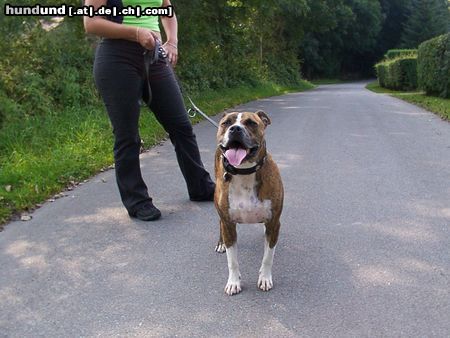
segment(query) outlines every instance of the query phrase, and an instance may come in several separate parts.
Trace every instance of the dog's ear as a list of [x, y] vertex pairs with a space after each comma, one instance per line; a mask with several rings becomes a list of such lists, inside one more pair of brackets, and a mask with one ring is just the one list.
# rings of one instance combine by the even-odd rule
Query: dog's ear
[[234, 113], [231, 111], [225, 111], [221, 117], [221, 119], [228, 115], [229, 114]]
[[266, 127], [270, 125], [271, 123], [271, 121], [267, 114], [265, 112], [260, 110], [260, 111], [255, 112], [260, 118], [263, 122], [265, 126]]

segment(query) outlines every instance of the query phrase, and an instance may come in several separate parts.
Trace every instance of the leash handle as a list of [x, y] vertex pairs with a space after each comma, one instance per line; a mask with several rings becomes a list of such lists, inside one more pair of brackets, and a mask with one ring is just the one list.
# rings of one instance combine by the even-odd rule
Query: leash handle
[[155, 39], [155, 45], [153, 50], [146, 49], [143, 54], [144, 56], [144, 64], [146, 76], [147, 90], [148, 98], [145, 100], [148, 105], [150, 105], [152, 98], [152, 92], [149, 80], [150, 74], [150, 66], [156, 63], [160, 60], [160, 57], [164, 59], [168, 56], [162, 47], [159, 39]]

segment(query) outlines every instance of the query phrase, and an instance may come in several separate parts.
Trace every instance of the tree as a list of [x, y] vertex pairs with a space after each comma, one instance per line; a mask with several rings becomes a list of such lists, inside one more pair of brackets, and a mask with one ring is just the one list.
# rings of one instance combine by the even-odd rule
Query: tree
[[353, 13], [350, 7], [345, 4], [342, 0], [308, 0], [308, 4], [309, 10], [308, 14], [301, 23], [304, 27], [305, 35], [303, 39], [299, 40], [300, 46], [300, 53], [299, 57], [302, 62], [302, 72], [308, 79], [319, 77], [334, 77], [339, 75], [341, 66], [342, 53], [344, 52], [344, 44], [343, 37], [350, 28], [353, 17]]
[[300, 42], [301, 48], [300, 57], [303, 63], [303, 73], [307, 78], [322, 77], [338, 77], [350, 73], [355, 76], [366, 75], [371, 72], [374, 61], [373, 52], [375, 48], [383, 20], [380, 3], [372, 0], [310, 0], [308, 3], [310, 10], [305, 22], [305, 38]]
[[402, 36], [402, 47], [407, 48], [417, 48], [419, 44], [436, 36], [446, 33], [449, 28], [449, 23], [448, 0], [412, 0], [409, 12], [410, 13], [404, 26], [404, 30]]
[[381, 31], [379, 35], [375, 54], [378, 59], [382, 57], [387, 50], [399, 47], [400, 45], [404, 25], [409, 13], [410, 4], [411, 0], [380, 0], [383, 14], [385, 19]]
[[365, 0], [347, 0], [348, 5], [350, 6], [354, 15], [354, 19], [349, 30], [344, 36], [344, 47], [345, 51], [341, 66], [341, 73], [344, 73], [351, 77], [358, 76], [370, 76], [374, 72], [372, 67], [376, 60], [374, 51], [382, 27], [383, 17], [379, 1]]

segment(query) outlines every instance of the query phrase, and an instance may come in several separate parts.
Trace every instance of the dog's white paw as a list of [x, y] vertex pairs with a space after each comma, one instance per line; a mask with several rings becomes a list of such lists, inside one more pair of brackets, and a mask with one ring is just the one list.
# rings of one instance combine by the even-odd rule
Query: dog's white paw
[[258, 281], [258, 288], [262, 290], [263, 291], [268, 291], [273, 288], [272, 275], [270, 274], [268, 275], [264, 274], [260, 274]]
[[221, 243], [218, 243], [215, 248], [215, 252], [220, 253], [225, 253], [226, 251], [226, 249], [225, 244]]
[[241, 292], [241, 289], [240, 280], [235, 281], [231, 281], [229, 280], [226, 285], [224, 290], [227, 295], [231, 296], [237, 294]]

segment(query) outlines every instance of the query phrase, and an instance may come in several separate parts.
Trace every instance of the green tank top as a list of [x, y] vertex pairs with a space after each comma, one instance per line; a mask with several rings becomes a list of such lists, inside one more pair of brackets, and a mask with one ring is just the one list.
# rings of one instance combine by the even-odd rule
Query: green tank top
[[[122, 23], [128, 25], [136, 26], [146, 28], [159, 32], [160, 31], [159, 22], [159, 17], [151, 15], [152, 16], [144, 16], [139, 17], [133, 16], [123, 16], [123, 20]], [[149, 7], [161, 7], [164, 0], [123, 0], [122, 2], [124, 7], [130, 6], [134, 7], [139, 6], [143, 9]]]

